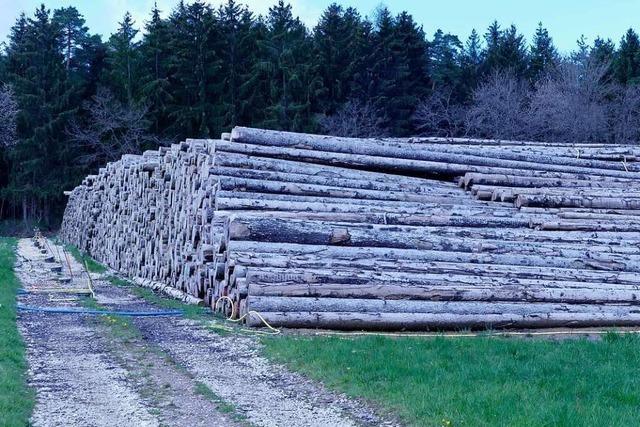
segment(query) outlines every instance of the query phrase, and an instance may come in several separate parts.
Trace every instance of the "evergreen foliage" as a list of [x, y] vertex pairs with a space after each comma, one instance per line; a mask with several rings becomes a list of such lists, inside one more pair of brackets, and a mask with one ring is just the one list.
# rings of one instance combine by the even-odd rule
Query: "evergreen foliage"
[[[145, 21], [138, 23], [126, 12], [114, 33], [103, 41], [88, 28], [80, 10], [72, 6], [49, 10], [43, 5], [32, 13], [18, 17], [0, 57], [0, 84], [7, 84], [19, 109], [15, 122], [17, 144], [0, 147], [0, 218], [10, 216], [46, 222], [58, 218], [65, 201], [61, 191], [74, 187], [82, 176], [94, 172], [100, 160], [110, 158], [104, 146], [83, 144], [78, 149], [78, 135], [91, 134], [97, 112], [114, 110], [122, 120], [107, 124], [127, 123], [113, 135], [135, 134], [135, 150], [190, 137], [215, 137], [237, 125], [311, 132], [326, 131], [352, 135], [378, 134], [405, 136], [428, 130], [448, 135], [463, 132], [463, 123], [480, 92], [497, 74], [515, 77], [514, 87], [536, 90], [568, 61], [586, 69], [594, 63], [611, 65], [600, 77], [603, 84], [635, 85], [640, 79], [640, 39], [631, 28], [617, 47], [609, 40], [579, 40], [576, 51], [566, 58], [558, 53], [547, 30], [540, 23], [529, 43], [515, 26], [503, 27], [495, 20], [484, 32], [473, 30], [466, 40], [436, 28], [423, 29], [407, 11], [396, 14], [381, 6], [372, 17], [362, 16], [356, 9], [331, 3], [313, 27], [307, 28], [284, 0], [277, 1], [264, 16], [257, 16], [238, 0], [229, 0], [215, 8], [203, 0], [181, 1], [173, 10], [161, 11], [155, 4]], [[429, 123], [416, 123], [415, 116], [429, 117]], [[110, 105], [95, 103], [107, 97], [114, 97]], [[123, 149], [121, 142], [106, 138], [110, 143]], [[606, 103], [618, 95], [606, 95]], [[607, 93], [615, 94], [632, 92], [622, 90]]]

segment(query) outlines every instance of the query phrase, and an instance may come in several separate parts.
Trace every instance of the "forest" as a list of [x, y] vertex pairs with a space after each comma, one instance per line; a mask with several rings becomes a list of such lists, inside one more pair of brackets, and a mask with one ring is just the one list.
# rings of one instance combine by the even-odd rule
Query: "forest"
[[87, 174], [126, 153], [137, 153], [186, 138], [217, 137], [235, 125], [360, 137], [424, 135], [461, 136], [576, 142], [636, 142], [640, 137], [640, 37], [630, 28], [618, 43], [599, 38], [591, 42], [581, 37], [573, 52], [559, 53], [542, 22], [533, 35], [522, 35], [516, 27], [495, 22], [463, 39], [438, 29], [424, 29], [407, 11], [396, 15], [380, 6], [371, 17], [336, 4], [329, 5], [313, 28], [306, 27], [283, 0], [273, 5], [265, 16], [259, 16], [240, 3], [230, 0], [216, 8], [202, 1], [180, 2], [171, 12], [153, 8], [144, 22], [136, 22], [125, 12], [116, 32], [105, 39], [91, 32], [79, 10], [72, 6], [51, 10], [44, 5], [16, 20], [0, 56], [0, 218], [55, 228], [65, 206], [63, 191], [71, 189]]

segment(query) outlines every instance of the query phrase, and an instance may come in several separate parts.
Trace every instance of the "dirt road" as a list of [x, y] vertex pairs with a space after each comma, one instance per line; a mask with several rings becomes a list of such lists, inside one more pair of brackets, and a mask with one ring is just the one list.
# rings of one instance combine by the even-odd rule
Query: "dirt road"
[[[37, 401], [32, 420], [36, 426], [228, 426], [245, 425], [268, 426], [327, 426], [392, 425], [367, 405], [326, 390], [322, 386], [269, 361], [261, 355], [259, 340], [254, 336], [236, 333], [220, 335], [211, 328], [207, 319], [189, 319], [179, 316], [147, 317], [99, 316], [75, 313], [65, 314], [23, 310], [19, 312], [18, 324], [27, 346], [29, 368], [29, 383], [36, 391]], [[52, 261], [50, 251], [57, 257], [59, 250], [52, 242], [42, 252], [30, 238], [19, 241], [17, 274], [27, 292], [19, 296], [19, 304], [36, 307], [152, 312], [164, 309], [140, 297], [128, 285], [115, 286], [108, 278], [109, 273], [94, 276], [95, 300], [59, 290], [86, 288], [87, 279], [80, 264], [70, 257], [71, 274], [64, 256]], [[72, 276], [67, 283], [59, 278]]]

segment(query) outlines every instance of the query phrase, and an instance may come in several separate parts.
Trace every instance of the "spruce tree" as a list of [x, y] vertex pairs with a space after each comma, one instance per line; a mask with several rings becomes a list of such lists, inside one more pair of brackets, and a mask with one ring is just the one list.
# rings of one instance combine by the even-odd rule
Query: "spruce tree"
[[430, 73], [433, 85], [433, 89], [436, 89], [445, 87], [454, 90], [459, 85], [462, 71], [460, 60], [463, 46], [457, 36], [442, 32], [439, 28], [434, 35], [430, 45], [430, 61], [431, 66]]
[[137, 87], [139, 82], [138, 68], [139, 64], [139, 55], [138, 44], [135, 40], [138, 31], [135, 27], [135, 23], [132, 18], [129, 12], [126, 12], [116, 32], [110, 37], [108, 45], [108, 56], [107, 58], [110, 70], [107, 79], [108, 85], [120, 100], [129, 105], [133, 105]]
[[549, 35], [547, 30], [539, 23], [534, 36], [530, 51], [528, 70], [528, 75], [530, 79], [535, 80], [545, 73], [552, 69], [556, 64], [558, 59], [558, 55], [553, 43], [552, 39]]
[[640, 39], [633, 29], [629, 29], [623, 37], [620, 42], [619, 48], [615, 55], [613, 63], [613, 69], [614, 75], [619, 82], [623, 84], [636, 84], [640, 79]]
[[62, 200], [62, 191], [70, 187], [75, 179], [71, 154], [65, 142], [64, 132], [70, 118], [75, 112], [72, 103], [74, 89], [69, 83], [65, 67], [65, 60], [61, 43], [62, 35], [57, 25], [52, 22], [50, 12], [43, 5], [37, 9], [33, 18], [21, 17], [13, 28], [9, 39], [8, 56], [8, 78], [14, 86], [20, 110], [17, 126], [19, 142], [11, 153], [12, 168], [10, 178], [10, 189], [14, 197], [21, 200], [23, 216], [26, 220], [38, 215], [49, 221], [51, 203]]
[[518, 76], [523, 76], [526, 72], [528, 61], [528, 54], [525, 40], [523, 35], [519, 34], [515, 25], [512, 25], [503, 31], [501, 37], [499, 53], [500, 63], [500, 68], [505, 69], [510, 69]]
[[313, 129], [314, 125], [311, 107], [321, 89], [321, 81], [314, 69], [314, 64], [311, 60], [312, 56], [312, 43], [305, 27], [299, 19], [293, 17], [290, 5], [281, 0], [276, 5], [270, 8], [266, 20], [268, 32], [267, 38], [263, 43], [264, 52], [268, 55], [264, 59], [268, 65], [265, 69], [269, 83], [270, 104], [267, 108], [267, 116], [263, 125], [270, 128], [296, 130], [300, 131]]
[[589, 59], [590, 53], [590, 47], [585, 36], [581, 35], [579, 39], [576, 41], [577, 49], [570, 54], [570, 58], [574, 63], [582, 65], [586, 65]]
[[357, 100], [362, 104], [366, 104], [370, 102], [371, 69], [371, 62], [375, 48], [375, 33], [373, 27], [373, 23], [368, 19], [362, 19], [355, 9], [349, 8], [345, 13], [346, 26], [354, 29], [353, 36], [348, 47], [349, 51], [353, 52], [352, 59], [348, 72], [349, 80], [349, 98]]
[[151, 130], [157, 135], [162, 135], [168, 125], [168, 105], [171, 97], [168, 70], [168, 62], [170, 54], [169, 47], [169, 28], [167, 22], [161, 18], [157, 4], [154, 4], [149, 21], [145, 24], [145, 34], [140, 46], [140, 79], [141, 83], [140, 98], [148, 110], [147, 117], [151, 123]]
[[411, 117], [419, 100], [427, 94], [430, 87], [428, 73], [429, 60], [428, 55], [428, 47], [422, 28], [418, 27], [408, 13], [402, 13], [393, 19], [388, 9], [384, 8], [379, 11], [376, 33], [373, 38], [373, 50], [370, 61], [370, 77], [371, 81], [369, 89], [370, 98], [375, 108], [381, 112], [383, 124], [392, 134], [401, 136], [412, 133]]
[[326, 9], [314, 30], [313, 36], [314, 48], [314, 60], [317, 65], [317, 70], [323, 82], [323, 87], [319, 102], [321, 111], [326, 114], [334, 114], [342, 104], [352, 97], [353, 76], [360, 67], [359, 58], [363, 54], [362, 45], [359, 41], [363, 31], [361, 17], [355, 9], [349, 8], [345, 10], [340, 6], [334, 3]]
[[593, 46], [590, 51], [590, 58], [596, 62], [601, 63], [607, 64], [611, 64], [614, 62], [615, 48], [615, 44], [609, 39], [604, 39], [597, 37], [594, 41]]
[[188, 5], [181, 1], [169, 18], [170, 25], [169, 40], [170, 56], [168, 60], [171, 90], [171, 102], [168, 107], [170, 120], [169, 133], [179, 138], [192, 137], [207, 137], [220, 134], [222, 117], [221, 105], [222, 84], [219, 77], [221, 69], [219, 24], [210, 6], [200, 0]]
[[518, 33], [517, 28], [513, 25], [503, 30], [501, 30], [496, 20], [490, 26], [484, 36], [486, 45], [484, 53], [483, 75], [498, 70], [505, 70], [509, 69], [519, 77], [523, 76], [527, 68], [528, 56], [524, 36]]
[[261, 97], [256, 95], [259, 86], [252, 79], [252, 69], [259, 59], [257, 42], [259, 37], [260, 31], [254, 23], [253, 15], [246, 6], [242, 6], [233, 0], [228, 0], [218, 11], [222, 47], [220, 51], [222, 62], [221, 78], [222, 82], [222, 125], [225, 130], [237, 125], [249, 125], [253, 123], [255, 111], [264, 107], [260, 103]]
[[493, 21], [484, 35], [485, 43], [485, 49], [483, 53], [483, 74], [487, 74], [495, 69], [499, 69], [502, 65], [501, 52], [500, 52], [502, 37], [502, 31], [497, 21]]
[[480, 37], [475, 29], [473, 29], [464, 46], [460, 59], [461, 65], [460, 90], [460, 101], [463, 102], [468, 99], [472, 91], [477, 85], [479, 81], [483, 63], [481, 42]]

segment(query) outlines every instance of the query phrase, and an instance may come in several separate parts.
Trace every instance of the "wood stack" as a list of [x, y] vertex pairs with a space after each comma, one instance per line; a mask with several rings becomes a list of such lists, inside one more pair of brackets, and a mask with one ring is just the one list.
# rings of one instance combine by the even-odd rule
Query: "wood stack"
[[61, 231], [62, 237], [106, 264], [131, 276], [168, 284], [236, 317], [244, 315], [248, 325], [261, 326], [262, 318], [275, 326], [353, 329], [431, 329], [469, 327], [529, 327], [640, 324], [640, 312], [636, 306], [640, 289], [640, 189], [633, 186], [640, 176], [640, 147], [602, 144], [564, 144], [440, 138], [380, 139], [341, 138], [244, 128], [237, 128], [219, 140], [190, 140], [138, 156], [126, 156], [100, 170], [71, 192]]

